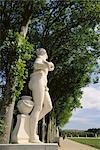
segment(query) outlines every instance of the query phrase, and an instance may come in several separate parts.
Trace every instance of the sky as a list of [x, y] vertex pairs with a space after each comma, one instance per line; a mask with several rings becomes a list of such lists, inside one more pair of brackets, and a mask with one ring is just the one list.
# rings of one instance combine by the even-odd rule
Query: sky
[[77, 109], [73, 111], [73, 114], [69, 121], [69, 123], [65, 124], [64, 128], [62, 129], [71, 129], [86, 130], [92, 128], [100, 128], [100, 83], [96, 83], [98, 84], [91, 84], [88, 86], [82, 89], [83, 91], [83, 95], [81, 101], [81, 103], [83, 107], [82, 109]]

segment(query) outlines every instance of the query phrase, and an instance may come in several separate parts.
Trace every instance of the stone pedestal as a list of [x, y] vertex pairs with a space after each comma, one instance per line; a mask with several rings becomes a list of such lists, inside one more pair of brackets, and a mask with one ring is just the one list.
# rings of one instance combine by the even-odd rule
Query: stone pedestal
[[42, 144], [26, 144], [28, 145], [24, 144], [0, 144], [0, 150], [58, 150], [58, 145], [57, 144], [49, 143], [46, 143]]
[[27, 143], [29, 143], [29, 115], [20, 114], [22, 115], [17, 115], [17, 122], [15, 127], [12, 133], [11, 138], [12, 143], [17, 143], [21, 144], [22, 142], [22, 144]]

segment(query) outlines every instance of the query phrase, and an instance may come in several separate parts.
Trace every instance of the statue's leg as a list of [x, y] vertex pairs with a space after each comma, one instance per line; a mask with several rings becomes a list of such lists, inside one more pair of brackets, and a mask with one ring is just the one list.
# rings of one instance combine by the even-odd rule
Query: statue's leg
[[34, 86], [32, 88], [32, 94], [33, 98], [35, 105], [34, 103], [34, 108], [30, 116], [30, 142], [39, 142], [39, 140], [37, 134], [37, 129], [39, 117], [40, 113], [42, 109], [44, 98], [45, 88], [43, 84], [41, 83], [35, 84], [34, 82]]
[[44, 99], [43, 104], [42, 110], [39, 116], [39, 120], [40, 120], [48, 113], [52, 110], [52, 104], [50, 96], [48, 91], [45, 91]]

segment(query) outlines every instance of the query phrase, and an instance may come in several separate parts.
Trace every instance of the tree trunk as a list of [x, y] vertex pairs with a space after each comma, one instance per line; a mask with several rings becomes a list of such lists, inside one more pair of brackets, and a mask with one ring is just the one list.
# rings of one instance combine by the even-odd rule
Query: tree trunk
[[0, 143], [7, 143], [5, 144], [9, 143], [10, 135], [11, 127], [12, 123], [13, 113], [12, 113], [14, 109], [15, 101], [14, 101], [10, 104], [9, 105], [6, 109], [6, 111], [4, 123], [5, 124], [4, 129], [3, 135], [0, 140]]
[[22, 24], [20, 34], [25, 38], [28, 31], [28, 27], [30, 23], [30, 19], [26, 24]]
[[42, 120], [42, 142], [45, 142], [45, 116]]
[[58, 138], [58, 132], [56, 124], [56, 119], [52, 116], [53, 117], [49, 117], [49, 122], [47, 124], [47, 142], [50, 143], [57, 142]]

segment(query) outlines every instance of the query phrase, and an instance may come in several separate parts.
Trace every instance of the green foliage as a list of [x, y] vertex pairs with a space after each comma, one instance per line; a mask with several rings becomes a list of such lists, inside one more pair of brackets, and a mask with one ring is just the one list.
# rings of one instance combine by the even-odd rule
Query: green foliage
[[95, 27], [99, 24], [98, 5], [99, 5], [97, 1], [83, 1], [79, 0], [77, 1], [71, 0], [73, 1], [63, 1], [65, 2], [57, 1], [51, 1], [44, 7], [39, 16], [37, 21], [31, 25], [29, 32], [30, 41], [34, 41], [35, 44], [44, 47], [48, 52], [50, 60], [55, 63], [55, 69], [53, 73], [49, 75], [49, 82], [50, 92], [53, 102], [54, 110], [58, 125], [62, 126], [68, 121], [71, 116], [73, 109], [81, 107], [80, 101], [82, 94], [81, 88], [85, 87], [87, 85], [92, 82], [91, 77], [92, 73], [94, 73], [98, 76], [98, 70], [99, 70], [97, 61], [100, 55], [99, 46], [100, 48], [99, 41], [99, 35], [97, 31], [95, 31]]
[[34, 55], [34, 51], [33, 47], [35, 47], [31, 44], [24, 38], [17, 33], [18, 46], [17, 46], [16, 50], [16, 54], [18, 57], [18, 58], [11, 67], [12, 68], [11, 73], [13, 73], [14, 81], [14, 85], [12, 89], [12, 91], [17, 98], [18, 98], [21, 93], [21, 92], [23, 89], [25, 81], [28, 77], [28, 71], [27, 64], [28, 66], [28, 61], [32, 59]]
[[[27, 39], [23, 38], [20, 34], [16, 33], [12, 33], [12, 31], [9, 31], [8, 35], [1, 48], [2, 54], [2, 61], [1, 59], [2, 65], [2, 69], [4, 72], [5, 78], [5, 82], [8, 82], [8, 79], [6, 78], [9, 78], [9, 82], [11, 90], [10, 91], [11, 101], [14, 97], [18, 98], [21, 93], [21, 92], [23, 89], [25, 81], [28, 77], [28, 70], [27, 65], [28, 67], [28, 61], [32, 59], [34, 56], [34, 46], [27, 41]], [[6, 63], [7, 61], [7, 66], [5, 65]], [[8, 75], [7, 73], [8, 71]], [[10, 101], [9, 102], [10, 104]]]
[[38, 16], [38, 15], [44, 4], [45, 0], [35, 0], [37, 1], [31, 0], [27, 0], [29, 1], [25, 0], [20, 1], [18, 0], [19, 1], [5, 0], [1, 0], [0, 3], [1, 7], [0, 8], [1, 16], [0, 20], [1, 18], [1, 35], [0, 44], [2, 44], [2, 41], [5, 40], [5, 39], [8, 34], [8, 30], [10, 29], [16, 32], [19, 32], [20, 34], [21, 26], [22, 26], [26, 25], [29, 20], [32, 16], [34, 17]]

